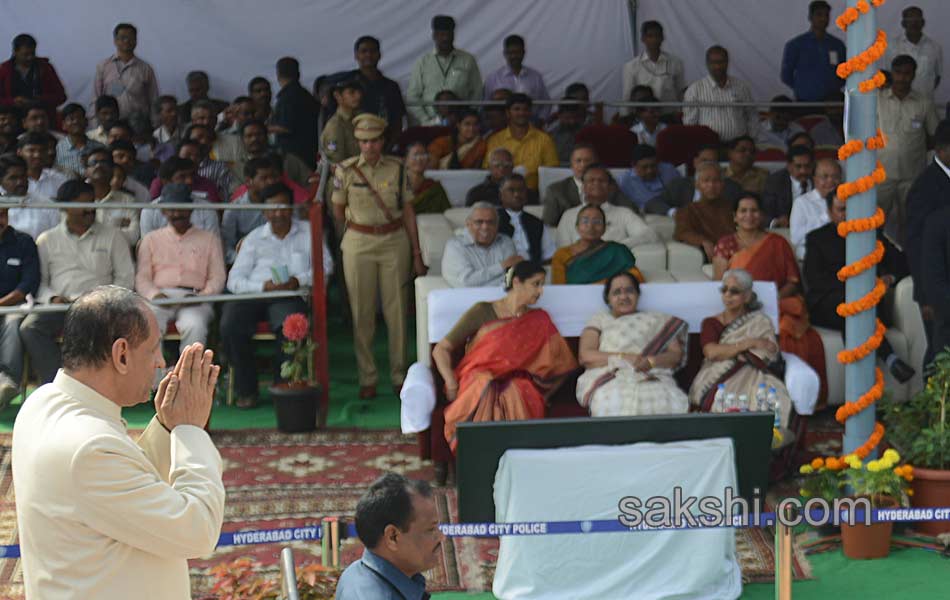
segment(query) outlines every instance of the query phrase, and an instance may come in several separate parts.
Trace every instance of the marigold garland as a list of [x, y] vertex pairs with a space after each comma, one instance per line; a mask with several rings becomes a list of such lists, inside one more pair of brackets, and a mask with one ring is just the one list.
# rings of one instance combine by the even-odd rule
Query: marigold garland
[[885, 216], [882, 208], [877, 208], [874, 214], [870, 217], [845, 221], [838, 224], [837, 229], [839, 237], [846, 237], [851, 233], [855, 233], [868, 231], [879, 228], [885, 223]]
[[840, 362], [846, 364], [857, 362], [864, 359], [878, 348], [884, 340], [884, 335], [887, 329], [878, 318], [876, 332], [864, 342], [855, 348], [850, 350], [843, 350], [838, 353], [837, 357]]
[[[883, 30], [878, 30], [874, 43], [859, 54], [838, 65], [836, 72], [840, 78], [845, 79], [855, 73], [863, 72], [884, 56], [887, 46], [887, 36]], [[883, 396], [884, 380], [882, 370], [876, 369], [875, 382], [868, 391], [855, 401], [846, 403], [836, 411], [836, 419], [842, 423], [871, 406]], [[837, 190], [838, 199], [846, 200], [851, 196], [868, 191], [886, 180], [886, 172], [879, 161], [873, 172], [854, 181], [841, 184]], [[881, 345], [886, 329], [878, 318], [875, 333], [856, 348], [839, 352], [837, 358], [841, 363], [849, 364], [863, 359]], [[837, 311], [843, 318], [874, 308], [884, 294], [887, 288], [879, 277], [875, 287], [862, 298], [854, 302], [839, 304]], [[843, 238], [852, 233], [867, 232], [882, 226], [886, 220], [883, 212], [879, 207], [871, 217], [848, 220], [838, 225], [838, 232]], [[838, 157], [843, 161], [864, 150], [874, 151], [883, 148], [887, 142], [879, 129], [875, 136], [864, 141], [850, 140], [839, 148]], [[884, 4], [885, 0], [858, 0], [855, 6], [847, 8], [834, 22], [844, 32], [863, 15], [868, 14], [872, 6], [876, 8]], [[838, 271], [839, 278], [845, 280], [867, 271], [883, 259], [884, 247], [879, 241], [872, 253]], [[875, 422], [874, 430], [866, 441], [850, 454], [864, 460], [882, 440], [885, 430], [881, 422]], [[886, 80], [882, 72], [878, 70], [874, 75], [858, 84], [858, 92], [869, 93], [883, 86]], [[833, 470], [840, 470], [849, 466], [846, 457], [827, 457], [823, 467]], [[897, 474], [910, 480], [913, 471], [908, 467]]]
[[857, 400], [852, 402], [847, 402], [838, 408], [835, 413], [835, 417], [836, 421], [843, 424], [847, 419], [859, 413], [881, 398], [884, 390], [884, 376], [881, 368], [875, 368], [876, 380], [870, 389]]
[[870, 292], [858, 300], [851, 302], [839, 304], [836, 311], [839, 316], [846, 318], [867, 311], [877, 305], [886, 292], [886, 286], [881, 278], [877, 278], [877, 282]]
[[877, 166], [871, 174], [861, 177], [854, 181], [840, 184], [836, 191], [838, 199], [844, 201], [856, 194], [867, 192], [876, 185], [878, 185], [886, 180], [886, 172], [882, 164], [878, 161]]
[[844, 281], [849, 278], [854, 277], [880, 263], [883, 259], [885, 251], [883, 243], [878, 240], [874, 251], [870, 254], [863, 257], [854, 263], [843, 267], [838, 271], [837, 276], [840, 281]]
[[836, 69], [836, 73], [840, 79], [846, 79], [854, 73], [862, 72], [868, 69], [872, 64], [880, 59], [884, 56], [887, 45], [887, 37], [884, 30], [878, 30], [876, 40], [869, 48], [855, 56], [845, 62], [839, 64]]
[[868, 79], [859, 83], [858, 86], [859, 91], [863, 93], [867, 93], [884, 86], [886, 82], [886, 78], [882, 72], [878, 71], [875, 75]]

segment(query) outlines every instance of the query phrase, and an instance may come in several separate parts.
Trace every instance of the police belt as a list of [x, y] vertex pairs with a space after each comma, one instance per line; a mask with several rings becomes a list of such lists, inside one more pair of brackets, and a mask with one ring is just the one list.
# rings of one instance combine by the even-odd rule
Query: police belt
[[351, 221], [346, 224], [346, 228], [361, 233], [373, 235], [383, 235], [395, 232], [403, 228], [403, 221], [399, 220], [382, 225], [362, 225]]

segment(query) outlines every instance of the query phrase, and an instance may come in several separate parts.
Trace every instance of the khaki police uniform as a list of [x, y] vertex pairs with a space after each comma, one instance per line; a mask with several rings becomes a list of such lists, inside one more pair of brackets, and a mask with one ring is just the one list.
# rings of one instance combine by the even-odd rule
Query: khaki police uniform
[[[341, 162], [337, 167], [333, 183], [332, 203], [344, 206], [347, 225], [341, 244], [344, 272], [353, 320], [355, 350], [361, 387], [377, 385], [378, 375], [372, 351], [377, 311], [377, 297], [381, 297], [383, 314], [388, 332], [391, 380], [393, 385], [402, 385], [406, 371], [406, 325], [408, 301], [408, 284], [412, 262], [409, 237], [403, 225], [401, 208], [412, 198], [407, 176], [402, 173], [402, 191], [399, 186], [402, 163], [396, 157], [382, 156], [375, 165], [370, 165], [361, 155]], [[383, 134], [387, 123], [374, 115], [364, 115], [357, 117], [356, 135], [371, 140]], [[376, 190], [389, 213], [388, 217], [375, 198], [372, 189]], [[366, 177], [365, 183], [357, 172], [357, 168]]]
[[351, 113], [345, 111], [339, 107], [334, 115], [327, 121], [322, 132], [320, 145], [323, 156], [333, 163], [340, 163], [347, 159], [358, 156], [360, 152], [357, 140], [354, 131], [353, 117]]

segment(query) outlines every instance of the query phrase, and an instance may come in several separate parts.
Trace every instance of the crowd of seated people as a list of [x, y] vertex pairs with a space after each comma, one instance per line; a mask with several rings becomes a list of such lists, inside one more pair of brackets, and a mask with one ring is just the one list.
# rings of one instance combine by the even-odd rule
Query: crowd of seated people
[[[328, 197], [342, 184], [376, 192], [375, 186], [391, 185], [400, 218], [372, 217], [369, 236], [402, 222], [411, 243], [399, 246], [399, 263], [423, 274], [413, 215], [449, 209], [448, 193], [427, 169], [486, 169], [485, 180], [469, 190], [465, 204], [473, 208], [464, 231], [451, 240], [443, 255], [443, 274], [453, 286], [499, 285], [508, 269], [521, 262], [550, 264], [554, 283], [600, 282], [619, 270], [644, 280], [636, 265], [637, 247], [660, 240], [642, 216], [661, 215], [675, 219], [674, 239], [699, 248], [718, 273], [744, 266], [756, 277], [777, 281], [783, 296], [783, 348], [793, 348], [820, 372], [820, 343], [809, 326], [797, 261], [807, 260], [807, 236], [832, 219], [821, 204], [841, 179], [841, 165], [823, 157], [817, 145], [841, 142], [840, 108], [829, 107], [826, 118], [798, 123], [799, 110], [774, 106], [761, 118], [756, 107], [727, 105], [752, 100], [749, 85], [729, 73], [729, 49], [715, 44], [704, 53], [707, 75], [692, 83], [684, 80], [683, 60], [662, 49], [666, 35], [661, 24], [650, 20], [640, 27], [644, 51], [622, 67], [623, 97], [642, 104], [615, 117], [635, 138], [628, 171], [617, 179], [598, 160], [597, 146], [578, 140], [583, 129], [603, 122], [603, 107], [593, 102], [584, 82], [571, 82], [554, 105], [534, 105], [552, 97], [541, 73], [525, 64], [525, 37], [508, 35], [501, 46], [506, 64], [483, 80], [477, 57], [455, 46], [455, 19], [441, 14], [431, 21], [433, 48], [415, 62], [406, 95], [379, 68], [381, 41], [364, 35], [353, 45], [357, 69], [320, 77], [311, 93], [300, 83], [300, 62], [289, 56], [275, 62], [276, 90], [263, 76], [251, 79], [244, 94], [230, 103], [211, 97], [209, 74], [195, 69], [187, 74], [188, 99], [162, 94], [152, 66], [136, 54], [138, 29], [124, 22], [113, 29], [115, 53], [96, 65], [91, 105], [63, 104], [69, 97], [49, 60], [36, 56], [37, 41], [29, 35], [16, 36], [13, 57], [0, 68], [0, 173], [1, 193], [23, 199], [9, 211], [9, 225], [36, 240], [70, 220], [79, 232], [86, 212], [66, 219], [55, 209], [27, 209], [31, 202], [85, 198], [102, 205], [89, 229], [118, 230], [132, 259], [151, 233], [175, 231], [180, 238], [206, 232], [219, 238], [225, 266], [238, 264], [240, 242], [271, 223], [262, 211], [201, 209], [202, 203], [262, 203], [279, 183], [297, 205], [312, 197], [318, 156], [334, 164], [336, 176], [327, 183]], [[923, 34], [923, 12], [911, 6], [903, 15], [904, 34], [886, 59], [892, 84], [882, 95], [879, 122], [890, 143], [882, 156], [894, 180], [881, 188], [881, 206], [895, 218], [894, 240], [916, 246], [925, 211], [913, 205], [913, 182], [924, 175], [927, 148], [942, 143], [932, 99], [942, 66], [939, 46]], [[840, 41], [827, 32], [831, 6], [820, 0], [808, 4], [809, 30], [786, 44], [781, 75], [796, 100], [841, 99], [841, 86], [832, 61], [815, 61], [822, 52], [840, 53]], [[655, 147], [666, 129], [677, 124], [708, 126], [721, 140], [691, 150], [685, 176], [660, 158]], [[361, 114], [382, 115], [381, 154], [403, 153], [396, 182], [374, 177], [375, 164], [356, 133]], [[328, 238], [343, 240], [342, 227], [359, 225], [353, 214], [378, 211], [369, 192], [358, 206], [349, 204], [336, 221], [328, 219]], [[401, 132], [409, 125], [440, 128], [441, 135], [398, 146]], [[571, 175], [540, 190], [539, 167], [571, 166]], [[759, 150], [776, 150], [787, 167], [771, 173], [755, 163]], [[662, 110], [649, 103], [673, 99], [727, 104]], [[504, 102], [479, 111], [463, 105], [428, 105], [436, 100], [477, 101], [484, 99]], [[196, 209], [174, 213], [174, 223], [161, 207], [170, 197], [193, 203]], [[790, 227], [794, 251], [787, 257], [782, 239], [766, 230]], [[155, 204], [141, 211], [107, 206], [135, 202]], [[544, 203], [540, 222], [523, 207]], [[79, 191], [63, 185], [77, 177], [88, 185]], [[253, 404], [254, 394], [245, 384], [243, 404]], [[368, 315], [367, 300], [350, 298]], [[375, 378], [368, 369], [361, 368], [361, 381]], [[908, 133], [902, 123], [921, 123]], [[76, 290], [54, 296], [70, 300]], [[327, 121], [318, 133], [320, 111]], [[351, 258], [366, 249], [350, 247]], [[912, 272], [921, 260], [911, 255]], [[354, 337], [367, 338], [360, 326]]]

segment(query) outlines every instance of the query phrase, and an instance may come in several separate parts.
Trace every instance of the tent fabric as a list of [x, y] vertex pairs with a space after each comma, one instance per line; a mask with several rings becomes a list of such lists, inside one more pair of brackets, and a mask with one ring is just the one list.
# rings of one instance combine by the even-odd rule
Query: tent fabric
[[118, 22], [131, 22], [139, 28], [137, 55], [155, 67], [161, 93], [187, 99], [185, 76], [189, 70], [205, 70], [211, 77], [211, 96], [228, 100], [245, 93], [248, 80], [260, 74], [275, 83], [275, 62], [284, 55], [300, 59], [303, 85], [309, 89], [318, 75], [356, 68], [352, 45], [361, 34], [380, 38], [383, 55], [380, 67], [386, 75], [400, 82], [404, 94], [412, 67], [419, 56], [432, 50], [430, 20], [436, 14], [453, 15], [456, 21], [456, 46], [476, 55], [483, 77], [503, 64], [502, 48], [504, 37], [515, 32], [526, 38], [526, 64], [542, 72], [552, 98], [560, 97], [568, 83], [584, 81], [595, 98], [618, 98], [621, 92], [620, 69], [633, 52], [629, 6], [627, 0], [516, 2], [505, 0], [411, 0], [384, 2], [376, 0], [276, 0], [264, 3], [247, 0], [177, 0], [119, 3], [103, 0], [72, 2], [65, 0], [0, 0], [0, 40], [12, 40], [17, 33], [28, 32], [38, 39], [38, 54], [50, 58], [65, 86], [69, 101], [91, 102], [95, 65], [113, 53], [112, 29]]
[[[730, 74], [749, 83], [755, 100], [768, 100], [779, 94], [792, 95], [792, 91], [780, 81], [782, 55], [785, 42], [809, 29], [807, 16], [808, 2], [793, 2], [774, 0], [638, 0], [636, 20], [640, 24], [648, 20], [657, 20], [663, 25], [665, 36], [664, 49], [683, 60], [687, 85], [706, 75], [704, 55], [707, 48], [716, 44], [724, 46], [730, 52]], [[950, 3], [943, 0], [920, 0], [911, 3], [889, 2], [877, 9], [878, 26], [894, 37], [901, 33], [900, 12], [912, 3], [924, 10], [926, 23], [924, 32], [941, 44], [946, 52], [950, 46], [945, 31], [940, 25], [950, 19]], [[846, 42], [846, 34], [834, 26], [834, 18], [847, 7], [845, 0], [829, 0], [832, 10], [832, 22], [827, 31]], [[935, 97], [944, 100], [950, 95], [950, 78], [945, 75]]]

